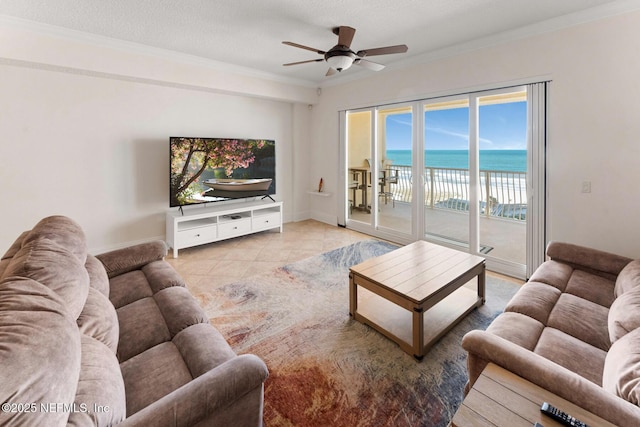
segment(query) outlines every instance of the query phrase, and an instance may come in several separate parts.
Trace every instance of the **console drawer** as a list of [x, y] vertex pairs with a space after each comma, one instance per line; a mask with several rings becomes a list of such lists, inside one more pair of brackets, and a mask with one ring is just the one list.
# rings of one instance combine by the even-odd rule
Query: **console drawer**
[[194, 246], [214, 241], [217, 237], [217, 225], [209, 225], [211, 226], [187, 229], [178, 231], [176, 237], [176, 246], [179, 248]]
[[281, 225], [281, 215], [278, 211], [278, 213], [274, 213], [262, 215], [256, 215], [252, 220], [252, 224], [253, 230], [259, 230], [278, 227]]
[[219, 224], [219, 237], [221, 238], [228, 237], [250, 233], [251, 231], [251, 220], [249, 218], [234, 220], [227, 222]]

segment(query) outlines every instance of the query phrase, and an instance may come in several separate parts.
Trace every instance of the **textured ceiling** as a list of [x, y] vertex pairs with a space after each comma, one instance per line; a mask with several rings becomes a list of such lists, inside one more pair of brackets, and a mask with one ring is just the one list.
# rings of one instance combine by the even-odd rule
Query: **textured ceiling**
[[354, 27], [357, 31], [351, 47], [354, 51], [404, 43], [410, 48], [405, 54], [379, 56], [370, 59], [383, 64], [418, 62], [432, 53], [454, 46], [489, 38], [498, 38], [500, 33], [512, 31], [553, 19], [569, 24], [595, 18], [599, 13], [608, 14], [639, 7], [635, 1], [592, 0], [198, 0], [0, 0], [0, 14], [141, 44], [237, 65], [259, 71], [320, 85], [330, 79], [339, 79], [347, 74], [362, 75], [373, 72], [355, 66], [337, 76], [325, 77], [327, 64], [313, 63], [283, 68], [283, 63], [320, 58], [315, 53], [281, 44], [286, 40], [327, 51], [337, 43], [337, 37], [330, 31], [332, 27], [343, 25]]

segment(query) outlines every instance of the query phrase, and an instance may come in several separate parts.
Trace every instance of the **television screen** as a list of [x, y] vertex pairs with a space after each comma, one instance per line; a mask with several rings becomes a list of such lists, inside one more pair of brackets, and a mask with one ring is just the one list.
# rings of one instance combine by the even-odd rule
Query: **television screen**
[[275, 193], [275, 141], [260, 139], [195, 138], [187, 137], [170, 137], [170, 206], [172, 207], [250, 197], [269, 197]]

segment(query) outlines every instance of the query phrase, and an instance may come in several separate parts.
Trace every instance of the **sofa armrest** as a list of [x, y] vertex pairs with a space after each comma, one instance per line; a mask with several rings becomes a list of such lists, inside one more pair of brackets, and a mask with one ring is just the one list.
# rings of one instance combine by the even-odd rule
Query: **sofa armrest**
[[123, 274], [130, 271], [136, 270], [151, 262], [163, 259], [167, 253], [167, 245], [162, 241], [158, 240], [152, 242], [144, 243], [96, 255], [96, 258], [102, 262], [107, 272], [109, 278]]
[[[218, 412], [222, 412], [235, 401], [241, 398], [257, 388], [261, 390], [268, 375], [267, 367], [261, 359], [254, 355], [247, 354], [236, 357], [207, 372], [127, 418], [119, 426], [146, 426], [167, 427], [192, 426]], [[262, 412], [255, 417], [258, 426], [262, 421]], [[235, 420], [235, 425], [243, 426], [242, 420]], [[262, 411], [262, 402], [258, 409]]]
[[616, 277], [620, 272], [632, 259], [623, 256], [569, 243], [552, 241], [547, 246], [546, 253], [550, 259], [559, 261], [570, 265], [574, 267], [589, 271], [601, 272]]
[[[467, 363], [470, 367], [474, 365], [476, 371], [490, 362], [500, 366], [529, 381], [569, 401], [602, 418], [620, 426], [635, 426], [640, 425], [640, 408], [629, 402], [608, 392], [599, 386], [571, 371], [541, 356], [487, 331], [474, 330], [466, 334], [462, 341], [463, 348], [469, 352]], [[470, 381], [472, 385], [480, 374], [470, 373]]]

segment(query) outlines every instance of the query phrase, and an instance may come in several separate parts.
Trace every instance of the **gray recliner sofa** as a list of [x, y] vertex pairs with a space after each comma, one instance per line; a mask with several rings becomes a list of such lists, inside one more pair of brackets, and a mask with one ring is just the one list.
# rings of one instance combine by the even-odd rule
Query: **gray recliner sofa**
[[468, 353], [467, 361], [469, 377], [467, 393], [490, 361], [618, 426], [640, 426], [640, 261], [582, 246], [561, 242], [551, 242], [547, 248], [548, 259], [532, 275], [506, 306], [505, 311], [497, 317], [485, 331], [476, 330], [465, 334], [461, 344]]
[[172, 426], [211, 425], [258, 426], [262, 424], [264, 382], [269, 374], [265, 363], [254, 355], [236, 355], [218, 331], [213, 327], [174, 269], [165, 261], [166, 245], [161, 241], [139, 245], [95, 256], [88, 254], [83, 230], [72, 220], [62, 216], [44, 218], [31, 230], [23, 233], [0, 260], [0, 425], [94, 426], [101, 425]]

